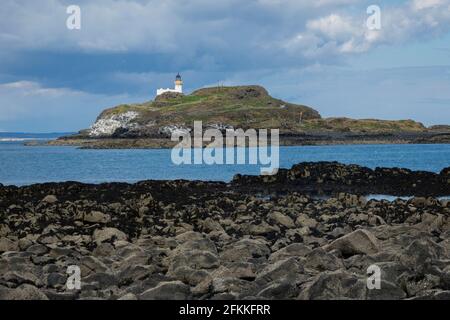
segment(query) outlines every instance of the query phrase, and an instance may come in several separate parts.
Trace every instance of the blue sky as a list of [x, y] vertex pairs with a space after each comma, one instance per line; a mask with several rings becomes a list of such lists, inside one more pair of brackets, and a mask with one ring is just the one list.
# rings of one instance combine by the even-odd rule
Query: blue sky
[[[346, 116], [356, 118], [413, 119], [427, 124], [450, 124], [450, 0], [399, 0], [395, 1], [359, 0], [189, 0], [110, 0], [88, 1], [41, 0], [37, 1], [2, 0], [0, 15], [0, 131], [52, 132], [57, 131], [76, 131], [89, 126], [103, 109], [118, 104], [152, 100], [157, 88], [172, 86], [175, 73], [180, 72], [184, 78], [186, 91], [219, 83], [225, 85], [258, 84], [265, 86], [273, 96], [294, 102], [310, 105], [326, 117]], [[81, 7], [81, 30], [68, 30], [66, 26], [66, 7], [72, 3]], [[367, 7], [374, 4], [381, 8], [381, 30], [370, 30], [366, 27]]]

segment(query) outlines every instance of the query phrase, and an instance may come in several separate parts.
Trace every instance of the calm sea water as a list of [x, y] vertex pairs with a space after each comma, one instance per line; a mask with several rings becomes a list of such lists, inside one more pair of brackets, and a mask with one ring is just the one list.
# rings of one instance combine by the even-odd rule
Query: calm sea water
[[[119, 182], [133, 182], [149, 179], [176, 179], [229, 181], [236, 173], [257, 175], [260, 171], [260, 165], [174, 165], [171, 161], [171, 150], [166, 149], [138, 150], [82, 150], [72, 147], [48, 147], [44, 146], [30, 147], [23, 146], [23, 141], [0, 141], [0, 183], [7, 185], [26, 185], [35, 183], [69, 181], [79, 181], [89, 183], [95, 183], [115, 181]], [[450, 145], [366, 145], [280, 147], [280, 167], [287, 168], [299, 162], [306, 161], [337, 161], [348, 164], [357, 164], [373, 168], [378, 166], [391, 167], [403, 167], [415, 170], [424, 170], [438, 172], [444, 168], [450, 166]]]

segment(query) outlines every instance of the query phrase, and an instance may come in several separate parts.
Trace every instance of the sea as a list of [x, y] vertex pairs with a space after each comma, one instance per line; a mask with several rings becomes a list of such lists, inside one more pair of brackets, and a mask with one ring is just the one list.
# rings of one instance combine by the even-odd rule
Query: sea
[[[19, 186], [50, 182], [77, 181], [87, 183], [120, 182], [134, 182], [151, 179], [158, 180], [169, 180], [178, 179], [216, 181], [230, 181], [235, 174], [243, 174], [256, 175], [260, 174], [261, 165], [248, 165], [226, 164], [222, 165], [190, 164], [176, 165], [171, 161], [171, 149], [156, 149], [102, 150], [80, 149], [76, 147], [54, 146], [25, 146], [24, 142], [31, 140], [47, 140], [54, 139], [67, 133], [34, 134], [16, 133], [0, 133], [0, 183], [4, 185], [15, 185]], [[415, 144], [397, 145], [349, 145], [280, 147], [280, 168], [288, 168], [300, 162], [325, 161], [336, 161], [347, 164], [356, 164], [372, 168], [379, 167], [398, 167], [436, 172], [450, 166], [450, 144]]]

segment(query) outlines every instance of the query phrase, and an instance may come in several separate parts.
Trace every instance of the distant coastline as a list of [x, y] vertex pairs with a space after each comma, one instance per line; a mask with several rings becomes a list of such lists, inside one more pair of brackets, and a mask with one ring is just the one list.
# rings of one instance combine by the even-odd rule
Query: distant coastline
[[0, 140], [3, 139], [49, 139], [58, 138], [64, 136], [75, 134], [74, 132], [57, 132], [41, 133], [19, 132], [0, 132]]
[[0, 132], [0, 142], [25, 142], [25, 144], [31, 143], [35, 142], [43, 145], [45, 141], [54, 140], [64, 136], [73, 135], [73, 132], [60, 132], [38, 133], [14, 132]]

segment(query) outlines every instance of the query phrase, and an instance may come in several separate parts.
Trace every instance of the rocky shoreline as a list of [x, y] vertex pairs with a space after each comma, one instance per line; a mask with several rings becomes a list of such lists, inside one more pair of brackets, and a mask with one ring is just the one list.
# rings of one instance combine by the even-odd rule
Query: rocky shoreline
[[[22, 187], [0, 186], [0, 299], [361, 299], [450, 299], [450, 202], [436, 197], [449, 195], [450, 169], [446, 168], [439, 174], [387, 168], [373, 170], [357, 166], [348, 166], [336, 163], [301, 163], [288, 170], [282, 170], [275, 176], [250, 177], [238, 176], [229, 183], [193, 181], [145, 181], [134, 184], [116, 183], [93, 185], [74, 182], [40, 184]], [[381, 269], [381, 288], [369, 290], [367, 286], [367, 268], [374, 265]], [[375, 191], [386, 191], [390, 194], [415, 196], [408, 200], [369, 200], [364, 196]], [[81, 272], [81, 290], [70, 290], [67, 286], [69, 266], [78, 266]]]
[[[450, 143], [450, 131], [446, 130], [431, 130], [422, 132], [401, 132], [367, 133], [327, 132], [289, 133], [280, 133], [280, 146], [302, 146], [325, 145], [362, 144], [431, 144]], [[84, 135], [75, 135], [73, 136], [67, 136], [46, 142], [45, 145], [60, 146], [75, 146], [86, 149], [149, 149], [170, 148], [174, 147], [177, 143], [170, 140], [170, 137], [162, 136], [142, 136], [90, 138]], [[26, 142], [27, 146], [41, 145], [44, 143], [37, 141]]]
[[268, 176], [248, 176], [236, 175], [232, 182], [233, 187], [243, 190], [249, 190], [253, 192], [278, 193], [293, 191], [315, 195], [331, 195], [343, 192], [364, 195], [376, 194], [400, 196], [432, 196], [437, 197], [450, 195], [450, 167], [444, 168], [439, 174], [425, 171], [414, 171], [402, 168], [380, 168], [372, 169], [356, 165], [346, 165], [335, 162], [306, 162], [295, 165], [290, 169], [280, 169], [276, 175]]

